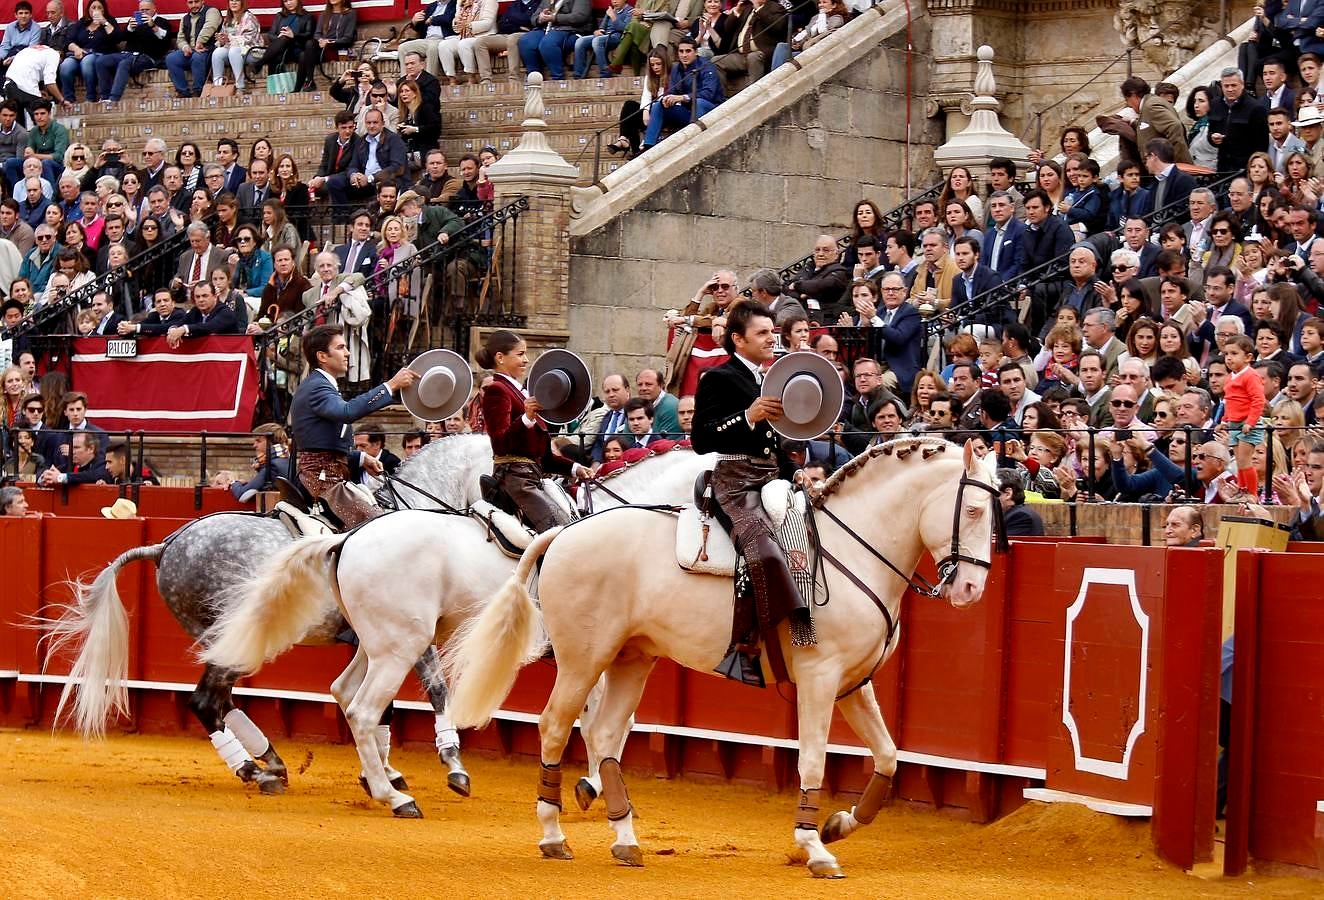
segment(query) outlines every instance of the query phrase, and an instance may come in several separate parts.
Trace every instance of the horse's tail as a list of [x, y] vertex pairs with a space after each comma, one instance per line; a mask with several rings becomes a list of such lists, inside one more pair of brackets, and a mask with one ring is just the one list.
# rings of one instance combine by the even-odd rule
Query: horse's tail
[[43, 640], [48, 641], [47, 664], [66, 648], [79, 650], [58, 702], [54, 722], [58, 725], [71, 698], [73, 702], [71, 718], [76, 729], [86, 737], [104, 737], [107, 722], [114, 713], [128, 713], [127, 681], [129, 648], [128, 618], [116, 584], [118, 572], [127, 564], [141, 560], [159, 562], [166, 543], [130, 548], [99, 573], [90, 584], [81, 579], [70, 582], [75, 601], [66, 606], [58, 619], [36, 623], [45, 629]]
[[225, 590], [220, 606], [224, 611], [202, 637], [200, 657], [206, 663], [247, 674], [257, 671], [265, 662], [296, 643], [326, 616], [335, 593], [330, 563], [331, 554], [345, 541], [346, 534], [302, 539], [276, 552], [253, 576]]
[[510, 691], [518, 672], [524, 665], [540, 656], [544, 645], [539, 612], [528, 590], [528, 584], [539, 560], [562, 528], [555, 528], [536, 536], [524, 553], [514, 572], [480, 613], [463, 626], [448, 644], [443, 654], [443, 664], [451, 688], [448, 711], [457, 727], [480, 727], [486, 724]]

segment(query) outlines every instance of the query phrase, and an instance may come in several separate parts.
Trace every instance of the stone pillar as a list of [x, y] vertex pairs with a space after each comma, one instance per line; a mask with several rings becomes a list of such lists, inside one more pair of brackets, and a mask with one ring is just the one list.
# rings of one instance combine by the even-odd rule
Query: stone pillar
[[529, 210], [520, 215], [514, 272], [518, 312], [527, 318], [530, 331], [564, 333], [567, 327], [570, 242], [568, 232], [571, 207], [571, 191], [579, 177], [579, 169], [570, 164], [548, 145], [545, 135], [547, 124], [544, 119], [543, 76], [537, 72], [528, 74], [523, 132], [519, 145], [490, 168], [487, 174], [495, 189], [495, 203], [498, 208], [522, 195], [529, 198]]
[[977, 50], [978, 68], [974, 83], [974, 95], [965, 106], [969, 109], [970, 122], [962, 131], [952, 137], [935, 151], [934, 159], [944, 173], [959, 165], [969, 168], [974, 178], [979, 179], [987, 174], [989, 161], [996, 156], [1010, 158], [1023, 173], [1028, 165], [1029, 148], [1001, 125], [998, 115], [1001, 105], [995, 95], [996, 87], [992, 69], [993, 49], [986, 44]]

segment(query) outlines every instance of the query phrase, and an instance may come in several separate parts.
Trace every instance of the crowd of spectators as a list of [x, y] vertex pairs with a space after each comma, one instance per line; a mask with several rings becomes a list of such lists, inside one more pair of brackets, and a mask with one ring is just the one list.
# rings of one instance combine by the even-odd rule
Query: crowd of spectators
[[[839, 462], [833, 444], [852, 452], [907, 430], [937, 430], [955, 438], [974, 437], [981, 452], [994, 453], [1020, 500], [1252, 502], [1297, 505], [1297, 533], [1309, 536], [1319, 524], [1324, 404], [1324, 244], [1318, 222], [1324, 184], [1316, 174], [1324, 116], [1313, 97], [1317, 62], [1308, 53], [1293, 61], [1270, 57], [1261, 68], [1267, 76], [1251, 90], [1238, 69], [1223, 70], [1217, 84], [1195, 88], [1184, 120], [1165, 85], [1161, 95], [1137, 76], [1119, 86], [1127, 111], [1114, 122], [1124, 152], [1112, 173], [1102, 173], [1082, 128], [1065, 130], [1058, 159], [1036, 150], [1028, 190], [1016, 189], [1017, 166], [996, 158], [982, 187], [964, 166], [950, 170], [936, 200], [915, 203], [902, 227], [885, 227], [878, 206], [864, 199], [853, 209], [851, 232], [842, 242], [822, 234], [799, 271], [751, 273], [748, 293], [775, 311], [784, 350], [812, 349], [836, 360], [848, 394], [835, 441], [816, 442], [807, 453], [830, 469]], [[671, 311], [671, 385], [690, 393], [705, 368], [719, 362], [723, 312], [738, 295], [735, 274], [721, 271], [704, 285], [685, 309]], [[1157, 208], [1179, 213], [1154, 234], [1149, 219]], [[1202, 173], [1219, 185], [1217, 190], [1198, 185]], [[1065, 259], [1064, 271], [1038, 268]]]

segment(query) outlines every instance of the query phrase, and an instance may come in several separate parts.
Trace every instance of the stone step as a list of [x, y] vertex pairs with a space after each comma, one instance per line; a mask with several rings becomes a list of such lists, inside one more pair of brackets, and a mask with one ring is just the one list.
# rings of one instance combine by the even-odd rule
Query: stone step
[[[91, 122], [108, 121], [113, 122], [138, 113], [159, 113], [186, 114], [190, 111], [201, 113], [277, 105], [285, 108], [338, 109], [340, 104], [326, 90], [289, 94], [268, 95], [260, 86], [249, 92], [230, 97], [178, 98], [169, 94], [157, 95], [145, 92], [132, 92], [120, 103], [107, 106], [82, 102], [75, 104], [73, 115]], [[559, 104], [587, 98], [622, 100], [638, 97], [642, 87], [641, 79], [631, 74], [605, 79], [590, 78], [545, 82], [544, 98], [550, 112]], [[446, 86], [442, 88], [443, 112], [455, 108], [481, 108], [497, 103], [523, 106], [524, 84], [505, 80], [497, 80], [486, 84]]]

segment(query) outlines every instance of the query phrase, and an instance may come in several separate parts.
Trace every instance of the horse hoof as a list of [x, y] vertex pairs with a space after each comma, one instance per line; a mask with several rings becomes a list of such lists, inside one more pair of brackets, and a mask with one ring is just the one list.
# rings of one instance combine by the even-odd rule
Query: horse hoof
[[278, 777], [269, 775], [264, 773], [257, 778], [261, 793], [269, 795], [282, 795], [287, 791], [287, 783]]
[[644, 863], [642, 849], [637, 845], [612, 845], [611, 850], [612, 856], [623, 865], [631, 867], [643, 867]]
[[811, 860], [808, 864], [809, 871], [814, 878], [835, 879], [841, 879], [846, 877], [844, 872], [838, 864], [834, 861], [819, 861]]
[[453, 772], [448, 775], [448, 787], [455, 793], [466, 798], [471, 795], [471, 782], [468, 774], [464, 772]]
[[562, 839], [561, 841], [540, 844], [539, 848], [545, 858], [564, 860], [571, 860], [574, 858], [566, 840]]
[[390, 780], [391, 786], [396, 790], [403, 792], [407, 792], [409, 789], [408, 785], [403, 775], [397, 775], [395, 778]]
[[251, 783], [257, 780], [263, 770], [252, 760], [247, 760], [242, 764], [240, 768], [235, 774], [243, 783]]
[[823, 825], [820, 834], [823, 843], [828, 844], [845, 838], [848, 833], [846, 829], [849, 814], [843, 811], [839, 811], [832, 814]]
[[584, 811], [589, 810], [598, 795], [597, 791], [592, 784], [587, 778], [581, 778], [576, 784], [574, 790], [574, 794], [576, 802], [580, 809]]
[[393, 816], [400, 818], [419, 819], [424, 818], [423, 814], [415, 801], [412, 800], [392, 809]]
[[361, 775], [358, 780], [359, 783], [364, 792], [371, 798], [371, 792], [366, 777]]

